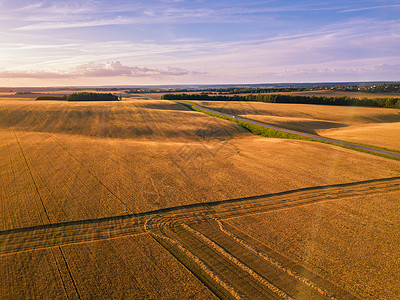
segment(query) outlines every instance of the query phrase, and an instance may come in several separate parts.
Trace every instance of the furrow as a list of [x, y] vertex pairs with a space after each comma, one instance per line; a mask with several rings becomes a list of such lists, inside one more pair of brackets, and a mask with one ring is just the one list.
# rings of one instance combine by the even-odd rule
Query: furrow
[[258, 256], [267, 262], [275, 266], [279, 269], [285, 272], [289, 275], [300, 281], [305, 284], [319, 293], [323, 296], [328, 298], [332, 300], [337, 300], [337, 298], [331, 295], [326, 291], [322, 289], [310, 280], [298, 274], [294, 271], [288, 268], [283, 265], [279, 261], [268, 255], [259, 251], [244, 240], [240, 238], [236, 235], [225, 228], [220, 220], [216, 219], [215, 220], [218, 224], [221, 231], [241, 245], [245, 248]]
[[145, 230], [151, 235], [156, 238], [163, 240], [179, 249], [182, 253], [188, 257], [195, 263], [199, 266], [202, 271], [206, 273], [209, 277], [221, 286], [227, 291], [236, 299], [246, 299], [246, 297], [238, 291], [227, 282], [224, 280], [215, 272], [203, 261], [198, 257], [178, 242], [166, 236], [161, 235], [151, 231], [147, 224], [145, 224]]
[[252, 269], [243, 263], [220, 246], [210, 239], [199, 232], [193, 229], [186, 224], [182, 224], [182, 227], [189, 231], [214, 249], [243, 270], [251, 275], [254, 279], [262, 284], [275, 293], [283, 299], [294, 299], [287, 294], [271, 283]]

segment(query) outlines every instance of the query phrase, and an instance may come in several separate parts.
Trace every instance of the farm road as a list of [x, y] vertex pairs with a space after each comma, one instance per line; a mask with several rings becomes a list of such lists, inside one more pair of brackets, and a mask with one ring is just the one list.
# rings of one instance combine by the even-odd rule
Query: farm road
[[296, 131], [282, 128], [267, 123], [246, 118], [235, 115], [227, 114], [202, 106], [197, 105], [181, 101], [175, 101], [178, 103], [198, 108], [211, 113], [226, 117], [233, 118], [237, 120], [242, 121], [256, 125], [280, 131], [305, 137], [310, 138], [321, 141], [330, 143], [335, 145], [349, 147], [361, 150], [396, 158], [400, 158], [400, 153], [384, 150], [378, 149], [371, 147], [354, 144], [349, 142], [341, 141], [320, 136]]
[[121, 237], [130, 235], [145, 234], [144, 224], [150, 229], [161, 227], [157, 220], [163, 218], [174, 219], [175, 222], [188, 224], [211, 219], [225, 219], [262, 213], [326, 201], [331, 201], [350, 197], [368, 195], [398, 190], [400, 186], [400, 177], [379, 179], [334, 185], [305, 188], [284, 192], [211, 202], [194, 204], [161, 209], [144, 213], [123, 215], [103, 218], [82, 220], [1, 231], [0, 232], [0, 256], [12, 253], [59, 246]]

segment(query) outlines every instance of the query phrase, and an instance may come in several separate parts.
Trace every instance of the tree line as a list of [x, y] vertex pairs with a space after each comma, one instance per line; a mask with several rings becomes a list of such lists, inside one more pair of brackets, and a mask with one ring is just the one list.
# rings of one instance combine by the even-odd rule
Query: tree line
[[244, 96], [234, 95], [236, 96], [211, 96], [205, 93], [197, 94], [166, 94], [162, 96], [162, 99], [169, 100], [191, 100], [214, 101], [251, 101], [271, 103], [283, 103], [306, 104], [331, 105], [342, 106], [364, 106], [373, 107], [396, 108], [400, 109], [400, 98], [374, 98], [370, 99], [366, 98], [361, 99], [348, 97], [349, 96], [339, 97], [313, 96], [293, 95], [271, 94], [262, 94], [256, 95], [252, 94]]
[[67, 101], [117, 101], [119, 100], [118, 96], [114, 95], [110, 93], [103, 93], [85, 92], [81, 92], [79, 93], [75, 93], [71, 94], [67, 97]]
[[84, 92], [80, 92], [78, 93], [74, 93], [67, 96], [68, 95], [60, 96], [39, 96], [34, 100], [57, 100], [76, 101], [117, 101], [119, 100], [118, 96], [114, 95], [110, 93], [104, 93]]

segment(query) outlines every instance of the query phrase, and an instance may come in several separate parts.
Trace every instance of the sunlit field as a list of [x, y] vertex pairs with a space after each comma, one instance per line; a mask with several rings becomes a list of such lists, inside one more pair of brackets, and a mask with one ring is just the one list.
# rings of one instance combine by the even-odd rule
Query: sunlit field
[[[325, 298], [334, 295], [338, 298], [373, 298], [378, 295], [394, 296], [397, 281], [389, 265], [397, 259], [397, 235], [393, 231], [390, 242], [384, 239], [396, 218], [384, 212], [398, 209], [400, 162], [334, 146], [306, 141], [264, 138], [255, 136], [237, 124], [190, 110], [172, 101], [131, 99], [115, 102], [96, 102], [34, 101], [32, 97], [0, 99], [0, 164], [1, 168], [0, 229], [0, 261], [2, 272], [0, 283], [4, 298], [77, 298], [89, 298], [104, 294], [111, 298], [229, 298], [238, 296], [265, 297]], [[341, 107], [335, 110], [324, 107], [253, 103], [248, 107], [238, 103], [211, 103], [201, 103], [283, 126], [291, 122], [315, 130], [321, 129], [312, 122], [330, 122], [344, 126], [363, 125], [384, 121], [397, 122], [397, 110]], [[387, 257], [356, 254], [365, 249], [383, 243]], [[328, 261], [345, 255], [349, 261], [344, 265]], [[377, 278], [371, 275], [376, 273], [383, 275]], [[40, 270], [42, 276], [34, 276]]]

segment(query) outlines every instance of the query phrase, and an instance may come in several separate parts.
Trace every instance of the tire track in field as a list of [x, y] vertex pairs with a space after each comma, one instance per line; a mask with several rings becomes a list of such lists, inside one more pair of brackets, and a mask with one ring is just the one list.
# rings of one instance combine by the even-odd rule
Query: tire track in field
[[146, 222], [149, 227], [156, 228], [160, 226], [153, 220], [149, 220], [156, 216], [160, 217], [173, 218], [178, 222], [198, 222], [215, 218], [222, 219], [227, 219], [285, 209], [327, 201], [332, 201], [349, 197], [376, 194], [400, 190], [400, 177], [392, 177], [351, 183], [307, 188], [257, 196], [217, 201], [209, 203], [200, 203], [167, 208], [147, 212], [117, 216], [41, 225], [0, 231], [0, 255], [18, 252], [69, 244], [88, 242], [144, 233], [143, 227]]
[[[216, 283], [220, 286], [234, 298], [238, 300], [242, 299], [246, 299], [246, 297], [236, 289], [229, 283], [222, 279], [220, 275], [210, 268], [207, 263], [202, 260], [197, 256], [190, 251], [177, 241], [165, 235], [159, 234], [154, 232], [154, 230], [150, 230], [150, 228], [146, 222], [144, 226], [145, 230], [157, 241], [161, 240], [172, 246], [176, 248], [187, 257], [194, 263], [208, 276]], [[170, 250], [167, 246], [164, 246], [162, 242], [161, 245], [169, 251], [173, 255], [176, 257]], [[197, 277], [197, 274], [193, 274]], [[180, 259], [177, 257], [178, 261]], [[212, 292], [216, 292], [215, 290]]]
[[[38, 206], [37, 208], [38, 210], [38, 214], [42, 224], [49, 224], [51, 223], [48, 212], [47, 211], [43, 201], [42, 195], [41, 195], [37, 184], [34, 177], [30, 166], [25, 155], [24, 151], [22, 147], [19, 139], [14, 129], [10, 129], [12, 131], [16, 141], [17, 141], [18, 147], [22, 155], [24, 161], [29, 173], [29, 176], [32, 182], [36, 192], [39, 198], [39, 202], [40, 202], [42, 208], [42, 211], [41, 211]], [[8, 115], [9, 113], [8, 109], [6, 105], [4, 105], [5, 111], [6, 111]], [[42, 217], [42, 212], [43, 211], [47, 221]], [[11, 123], [10, 126], [11, 128]]]
[[62, 259], [64, 263], [67, 270], [68, 275], [71, 280], [75, 291], [78, 298], [79, 299], [81, 299], [81, 297], [77, 286], [74, 278], [71, 272], [71, 270], [68, 264], [67, 260], [61, 247], [59, 245], [58, 248], [57, 246], [58, 250], [61, 253]]
[[221, 221], [217, 219], [215, 219], [221, 231], [229, 237], [249, 251], [255, 254], [268, 263], [273, 265], [304, 284], [313, 289], [323, 296], [331, 300], [337, 300], [337, 298], [331, 295], [325, 290], [319, 287], [313, 282], [307, 278], [299, 274], [293, 270], [283, 265], [282, 263], [271, 256], [264, 253], [258, 250], [253, 246], [247, 242], [224, 227]]
[[207, 244], [216, 250], [221, 255], [225, 257], [236, 265], [244, 271], [248, 273], [257, 281], [279, 296], [280, 298], [289, 300], [294, 299], [280, 289], [274, 285], [269, 281], [249, 267], [216, 243], [198, 231], [185, 224], [182, 224], [183, 228], [187, 230]]
[[[155, 222], [159, 223], [161, 227], [152, 229], [160, 234], [176, 241], [191, 252], [195, 254], [201, 261], [206, 262], [208, 268], [218, 275], [220, 280], [227, 283], [237, 291], [241, 296], [241, 298], [250, 299], [279, 299], [278, 295], [258, 282], [254, 277], [239, 266], [233, 262], [234, 257], [221, 255], [210, 243], [206, 243], [191, 232], [184, 229], [182, 224], [166, 217], [156, 218]], [[166, 245], [165, 248], [191, 272], [199, 279], [215, 294], [221, 299], [230, 299], [231, 295], [223, 291], [218, 283], [212, 278], [197, 264], [188, 262], [188, 257], [181, 251], [177, 251], [177, 248], [172, 245]]]
[[66, 283], [63, 277], [63, 274], [57, 261], [56, 257], [54, 253], [54, 249], [51, 249], [51, 253], [57, 269], [57, 271], [60, 277], [61, 282], [65, 293], [66, 298], [69, 300], [68, 289], [67, 291]]
[[[302, 297], [305, 294], [297, 295], [300, 290], [304, 292], [300, 285], [314, 291], [309, 296], [313, 299], [321, 299], [338, 300], [333, 295], [319, 287], [305, 276], [300, 276], [281, 263], [277, 266], [276, 261], [266, 261], [267, 264], [278, 270], [272, 273], [257, 266], [265, 264], [264, 258], [254, 253], [249, 254], [243, 244], [239, 242], [230, 235], [222, 234], [223, 241], [210, 237], [210, 232], [221, 231], [218, 227], [210, 226], [209, 221], [216, 222], [209, 219], [205, 224], [200, 226], [201, 230], [199, 231], [188, 225], [167, 217], [156, 216], [146, 222], [145, 228], [155, 239], [213, 292], [221, 298], [221, 290], [218, 289], [218, 285], [224, 288], [228, 287], [243, 297], [251, 299], [261, 297], [265, 299], [294, 299], [298, 296]], [[328, 288], [342, 295], [346, 295], [346, 299], [355, 298], [345, 291], [330, 283]], [[245, 243], [259, 254], [262, 253], [247, 242]], [[203, 231], [207, 228], [207, 237]], [[313, 278], [316, 274], [308, 273]], [[151, 227], [147, 224], [158, 224]], [[295, 280], [288, 280], [291, 276]], [[249, 256], [252, 260], [249, 265]], [[204, 224], [200, 221], [197, 225]]]

